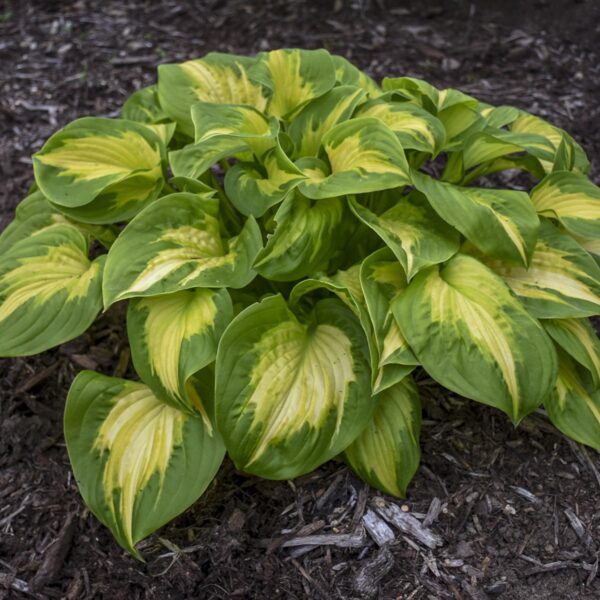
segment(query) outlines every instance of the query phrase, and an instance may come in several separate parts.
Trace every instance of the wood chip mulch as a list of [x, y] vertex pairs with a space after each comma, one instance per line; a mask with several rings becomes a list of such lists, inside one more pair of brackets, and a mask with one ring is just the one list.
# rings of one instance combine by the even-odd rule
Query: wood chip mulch
[[[88, 335], [38, 357], [0, 361], [0, 598], [220, 599], [247, 598], [518, 600], [600, 598], [600, 456], [564, 439], [540, 413], [528, 418], [515, 430], [500, 412], [451, 396], [423, 379], [419, 382], [425, 399], [421, 467], [404, 502], [387, 497], [365, 486], [341, 463], [333, 462], [293, 482], [268, 482], [240, 474], [227, 461], [207, 493], [188, 512], [140, 544], [146, 564], [128, 557], [84, 507], [69, 469], [61, 423], [65, 394], [75, 373], [85, 367], [123, 376], [130, 368], [123, 332], [123, 310], [115, 309], [100, 318]], [[6, 225], [31, 182], [30, 156], [55, 129], [84, 114], [114, 116], [129, 93], [154, 80], [156, 64], [192, 58], [214, 50], [247, 54], [276, 47], [324, 47], [344, 55], [375, 76], [411, 75], [425, 78], [437, 85], [458, 87], [494, 104], [508, 103], [531, 110], [568, 129], [582, 143], [596, 166], [592, 177], [599, 182], [600, 138], [600, 63], [598, 56], [600, 5], [592, 1], [483, 2], [456, 1], [417, 3], [356, 0], [324, 0], [320, 2], [254, 1], [39, 1], [0, 1], [0, 229]]]

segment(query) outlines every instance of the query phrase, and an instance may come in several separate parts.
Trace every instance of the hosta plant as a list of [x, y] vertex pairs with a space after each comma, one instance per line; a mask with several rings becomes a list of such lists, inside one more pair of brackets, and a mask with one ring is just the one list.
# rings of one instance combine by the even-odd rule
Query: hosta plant
[[39, 353], [82, 334], [102, 311], [119, 302], [127, 302], [127, 330], [136, 377], [127, 380], [87, 371], [76, 376], [65, 404], [65, 435], [72, 466], [84, 500], [122, 546], [137, 556], [136, 543], [194, 503], [214, 478], [226, 452], [238, 470], [271, 479], [295, 478], [334, 458], [345, 460], [360, 477], [385, 492], [402, 497], [418, 465], [421, 409], [418, 390], [425, 373], [450, 391], [504, 411], [515, 424], [542, 405], [558, 429], [578, 441], [600, 450], [600, 345], [589, 319], [600, 311], [600, 190], [588, 179], [589, 163], [581, 147], [567, 133], [539, 118], [511, 106], [492, 106], [454, 89], [439, 90], [414, 77], [389, 78], [378, 84], [341, 57], [321, 51], [286, 49], [246, 57], [212, 53], [201, 59], [158, 67], [158, 84], [137, 91], [125, 102], [119, 118], [81, 117], [54, 134], [33, 157], [34, 184], [0, 239], [0, 354], [6, 357]]

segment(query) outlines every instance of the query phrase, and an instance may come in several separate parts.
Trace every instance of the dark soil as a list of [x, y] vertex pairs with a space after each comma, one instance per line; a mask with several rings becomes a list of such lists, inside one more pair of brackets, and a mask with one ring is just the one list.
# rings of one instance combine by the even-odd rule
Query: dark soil
[[[567, 441], [539, 415], [526, 419], [516, 431], [499, 412], [449, 396], [421, 381], [425, 401], [422, 466], [402, 507], [444, 540], [432, 551], [410, 533], [394, 530], [394, 543], [380, 548], [362, 528], [364, 511], [393, 500], [365, 487], [343, 464], [331, 463], [295, 482], [267, 482], [237, 473], [227, 461], [209, 491], [185, 514], [141, 545], [146, 564], [128, 557], [84, 507], [72, 478], [62, 435], [62, 409], [69, 383], [80, 368], [94, 368], [109, 374], [126, 372], [128, 357], [119, 311], [104, 314], [88, 335], [38, 357], [0, 361], [0, 598], [224, 598], [290, 598], [481, 599], [498, 597], [511, 600], [599, 598], [600, 498], [600, 456]], [[374, 75], [414, 75], [438, 85], [458, 87], [491, 102], [512, 104], [531, 110], [568, 129], [583, 144], [598, 171], [600, 152], [600, 61], [594, 53], [600, 39], [600, 4], [596, 2], [423, 2], [411, 9], [393, 1], [323, 0], [319, 2], [231, 1], [32, 2], [13, 0], [0, 5], [0, 228], [5, 226], [32, 179], [29, 157], [52, 131], [80, 115], [114, 115], [128, 94], [154, 80], [156, 64], [199, 56], [213, 50], [253, 53], [274, 47], [324, 47], [344, 55]], [[325, 535], [312, 549], [296, 538], [311, 534]]]

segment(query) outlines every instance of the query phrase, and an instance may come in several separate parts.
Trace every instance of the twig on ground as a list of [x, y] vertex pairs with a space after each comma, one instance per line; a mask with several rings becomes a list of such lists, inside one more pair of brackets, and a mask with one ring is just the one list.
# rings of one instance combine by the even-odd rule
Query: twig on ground
[[362, 519], [366, 530], [378, 546], [382, 546], [395, 540], [395, 536], [392, 530], [383, 519], [371, 510], [367, 510]]
[[327, 593], [323, 588], [302, 566], [296, 559], [292, 558], [291, 561], [293, 565], [297, 568], [300, 573], [315, 589], [323, 598], [328, 599], [330, 598], [330, 594]]
[[31, 582], [31, 588], [36, 591], [53, 582], [57, 579], [66, 557], [71, 547], [73, 536], [77, 526], [76, 515], [72, 513], [67, 518], [60, 530], [56, 540], [47, 550], [43, 561], [36, 573]]
[[402, 532], [417, 539], [422, 544], [432, 549], [444, 544], [441, 537], [422, 525], [414, 516], [404, 512], [395, 504], [387, 503], [381, 498], [376, 498], [373, 503], [373, 507], [383, 518]]

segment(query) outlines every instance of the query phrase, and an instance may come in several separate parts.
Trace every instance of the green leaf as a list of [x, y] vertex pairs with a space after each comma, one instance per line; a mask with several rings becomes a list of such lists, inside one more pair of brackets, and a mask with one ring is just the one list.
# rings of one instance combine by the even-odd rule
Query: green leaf
[[527, 193], [513, 190], [466, 187], [461, 187], [436, 180], [421, 173], [413, 172], [412, 177], [415, 187], [425, 195], [429, 203], [440, 217], [459, 231], [485, 254], [497, 258], [519, 262], [525, 266], [529, 264], [536, 243], [539, 226], [539, 219]]
[[391, 305], [403, 292], [407, 286], [406, 274], [400, 263], [389, 248], [383, 248], [373, 253], [363, 261], [360, 271], [360, 282], [369, 316], [372, 324], [376, 342], [378, 359], [376, 380], [374, 384], [374, 392], [378, 392], [398, 382], [411, 372], [419, 363], [399, 327], [391, 310]]
[[459, 234], [443, 221], [429, 206], [422, 195], [413, 193], [404, 196], [394, 192], [397, 200], [393, 206], [381, 214], [377, 215], [358, 203], [355, 199], [350, 199], [350, 206], [358, 218], [377, 233], [392, 251], [400, 262], [410, 281], [421, 269], [447, 260], [459, 250]]
[[205, 57], [178, 64], [164, 64], [158, 66], [158, 92], [160, 104], [169, 117], [176, 121], [181, 131], [192, 138], [194, 134], [194, 127], [191, 116], [192, 105], [199, 101], [217, 104], [242, 104], [251, 106], [263, 112], [267, 103], [267, 98], [262, 87], [248, 79], [248, 69], [254, 63], [254, 59], [246, 57], [219, 53], [209, 53]]
[[0, 256], [0, 356], [23, 356], [35, 354], [70, 340], [83, 333], [92, 323], [101, 309], [101, 284], [105, 255], [91, 262], [88, 258], [88, 246], [86, 238], [73, 226], [65, 224], [57, 224], [41, 232], [18, 241], [7, 251]]
[[410, 180], [408, 167], [403, 149], [395, 134], [381, 121], [372, 117], [362, 117], [339, 123], [322, 138], [322, 146], [327, 156], [331, 167], [330, 174], [321, 170], [307, 171], [300, 161], [296, 164], [311, 178], [300, 184], [299, 189], [307, 197], [317, 199], [388, 189], [408, 184]]
[[111, 530], [117, 542], [137, 558], [141, 558], [135, 544], [181, 513], [198, 499], [213, 479], [224, 457], [223, 443], [216, 432], [210, 434], [203, 421], [163, 403], [143, 384], [105, 376], [85, 370], [73, 382], [67, 400], [64, 423], [66, 443], [75, 477], [84, 500], [99, 520]]
[[343, 252], [343, 245], [339, 242], [344, 239], [353, 226], [345, 201], [339, 198], [330, 198], [314, 202], [297, 194], [287, 197], [279, 208], [274, 218], [277, 223], [273, 234], [268, 237], [266, 245], [256, 256], [253, 267], [260, 275], [274, 281], [293, 281], [325, 269], [328, 264], [339, 252]]
[[[466, 185], [479, 178], [485, 176], [501, 171], [515, 169], [527, 171], [532, 176], [536, 179], [540, 179], [545, 176], [545, 172], [540, 161], [532, 155], [515, 154], [517, 155], [503, 156], [483, 164], [471, 170], [466, 174], [462, 171], [456, 170], [453, 174], [454, 177], [446, 177], [446, 170], [443, 179], [448, 181], [457, 182]], [[462, 158], [460, 154], [454, 154], [451, 158], [455, 157], [459, 159]], [[461, 169], [464, 165], [460, 165]]]
[[261, 233], [253, 217], [249, 218], [238, 236], [228, 239], [223, 237], [220, 223], [217, 217], [218, 205], [216, 200], [199, 195], [182, 192], [163, 197], [145, 210], [129, 223], [109, 251], [103, 288], [105, 307], [120, 299], [141, 296], [151, 296], [196, 287], [228, 287], [241, 288], [250, 283], [256, 274], [251, 265], [262, 244]]
[[592, 183], [586, 176], [565, 171], [555, 171], [544, 178], [531, 192], [531, 199], [538, 213], [544, 216], [557, 219], [565, 229], [575, 236], [590, 239], [600, 240], [600, 188]]
[[360, 264], [352, 266], [345, 270], [339, 270], [330, 276], [323, 273], [317, 273], [312, 277], [301, 280], [293, 287], [289, 297], [289, 305], [292, 310], [297, 309], [302, 299], [308, 294], [319, 289], [325, 289], [336, 295], [359, 319], [362, 323], [366, 321], [367, 327], [365, 332], [368, 336], [368, 316], [364, 296], [360, 284], [359, 274], [360, 270]]
[[442, 267], [436, 266], [420, 273], [394, 303], [392, 308], [401, 328], [413, 351], [427, 372], [445, 387], [468, 398], [496, 407], [508, 414], [515, 423], [537, 408], [550, 391], [556, 378], [556, 358], [552, 343], [537, 320], [531, 317], [499, 277], [474, 258], [458, 254]]
[[443, 124], [438, 119], [422, 108], [409, 102], [392, 102], [383, 98], [370, 101], [359, 108], [358, 117], [373, 117], [381, 120], [396, 134], [403, 148], [417, 150], [429, 153], [435, 156], [443, 146], [445, 142], [446, 134]]
[[57, 210], [44, 196], [41, 191], [35, 190], [16, 207], [15, 218], [0, 235], [0, 254], [5, 252], [17, 242], [40, 233], [57, 224], [70, 224], [77, 228], [83, 234], [99, 241], [104, 247], [109, 248], [117, 237], [118, 231], [115, 226], [107, 225], [97, 225], [77, 222], [70, 219]]
[[373, 409], [370, 393], [370, 373], [367, 341], [356, 317], [337, 300], [320, 301], [306, 322], [299, 321], [280, 296], [271, 296], [241, 312], [228, 327], [219, 344], [216, 372], [216, 419], [229, 453], [237, 468], [270, 479], [289, 479], [310, 471], [339, 453], [350, 444], [364, 426]]
[[350, 119], [355, 109], [366, 97], [366, 92], [355, 86], [340, 86], [334, 88], [322, 96], [309, 102], [292, 121], [289, 127], [288, 132], [295, 145], [294, 157], [317, 156], [319, 152], [323, 136], [338, 123]]
[[203, 102], [198, 102], [192, 106], [191, 113], [195, 131], [195, 143], [198, 144], [216, 136], [222, 137], [239, 138], [246, 142], [256, 155], [260, 156], [274, 145], [279, 131], [279, 122], [274, 117], [268, 118], [251, 106], [228, 104], [214, 104]]
[[165, 122], [167, 123], [147, 124], [145, 126], [158, 136], [162, 143], [166, 150], [175, 133], [176, 129], [176, 124], [173, 122]]
[[2, 232], [0, 235], [0, 254], [4, 253], [19, 241], [38, 234], [57, 224], [63, 224], [68, 223], [67, 218], [63, 215], [48, 202], [41, 191], [37, 190], [32, 193], [20, 202], [15, 211], [15, 217]]
[[134, 299], [130, 302], [127, 317], [127, 327], [133, 361], [136, 371], [157, 397], [177, 408], [199, 414], [205, 418], [210, 430], [210, 423], [207, 419], [207, 412], [190, 380], [193, 375], [215, 360], [218, 342], [224, 330], [233, 317], [233, 308], [227, 289], [196, 288], [158, 296]]
[[335, 69], [336, 81], [339, 86], [355, 86], [367, 91], [370, 97], [376, 97], [382, 93], [381, 89], [374, 80], [356, 67], [342, 56], [334, 55], [331, 56]]
[[559, 350], [559, 369], [555, 388], [544, 402], [549, 418], [556, 427], [567, 436], [581, 443], [600, 451], [600, 390], [593, 390], [577, 371], [575, 364], [567, 354]]
[[[512, 122], [510, 126], [511, 132], [518, 133], [531, 134], [545, 138], [546, 142], [552, 146], [557, 151], [565, 136], [570, 139], [573, 144], [574, 150], [573, 165], [575, 170], [583, 174], [587, 174], [590, 169], [590, 164], [586, 155], [581, 146], [572, 140], [565, 131], [553, 125], [534, 115], [528, 113], [524, 111], [520, 111], [519, 117]], [[546, 172], [551, 172], [553, 167], [553, 161], [547, 161], [541, 160]]]
[[443, 149], [449, 152], [453, 152], [462, 149], [471, 136], [482, 130], [485, 126], [485, 121], [477, 111], [475, 107], [470, 104], [461, 103], [457, 103], [437, 113], [437, 117], [443, 124], [446, 134], [446, 140]]
[[478, 112], [479, 102], [475, 99], [455, 89], [439, 90], [423, 80], [407, 77], [387, 78], [383, 80], [383, 86], [385, 90], [412, 102], [421, 107], [436, 117], [443, 126], [445, 131], [445, 141], [442, 149], [449, 151], [460, 149], [466, 136], [484, 127], [485, 122]]
[[121, 118], [147, 124], [163, 123], [169, 121], [169, 117], [163, 110], [159, 102], [157, 89], [157, 85], [151, 85], [134, 92], [126, 101], [121, 110]]
[[366, 427], [359, 436], [344, 452], [345, 457], [355, 472], [372, 486], [394, 496], [404, 497], [409, 483], [416, 472], [420, 461], [420, 453], [419, 440], [421, 424], [421, 407], [418, 392], [413, 380], [409, 376], [376, 396], [376, 408]]
[[256, 62], [249, 71], [249, 78], [270, 90], [271, 96], [267, 108], [267, 113], [281, 119], [287, 119], [296, 111], [312, 99], [320, 97], [331, 89], [335, 84], [335, 69], [330, 54], [324, 50], [281, 49], [258, 54]]
[[576, 151], [575, 150], [574, 140], [565, 133], [562, 137], [562, 139], [556, 151], [556, 152], [552, 168], [552, 172], [561, 171], [573, 171], [575, 166]]
[[268, 152], [262, 157], [261, 164], [239, 162], [227, 171], [225, 178], [225, 190], [232, 203], [243, 215], [261, 217], [269, 208], [281, 202], [305, 177], [300, 169], [295, 166], [279, 146], [267, 151]]
[[572, 236], [579, 245], [594, 258], [595, 262], [600, 266], [600, 239], [594, 239], [590, 240], [583, 238]]
[[177, 189], [177, 191], [186, 192], [208, 196], [214, 195], [217, 191], [205, 183], [197, 179], [183, 176], [176, 176], [169, 179], [169, 184]]
[[400, 95], [405, 99], [412, 100], [434, 114], [457, 105], [463, 105], [474, 109], [479, 104], [476, 99], [463, 93], [458, 90], [450, 88], [442, 90], [439, 90], [427, 82], [417, 78], [407, 77], [383, 78], [382, 86], [385, 91], [392, 91]]
[[223, 159], [247, 154], [251, 147], [244, 139], [228, 135], [216, 135], [199, 143], [187, 145], [183, 149], [170, 152], [168, 158], [174, 176], [198, 179], [212, 166]]
[[528, 268], [482, 257], [480, 259], [502, 277], [534, 317], [542, 318], [578, 318], [592, 316], [598, 314], [600, 307], [600, 269], [591, 256], [584, 250], [568, 235], [561, 232], [548, 221], [543, 219], [540, 227], [538, 241]]
[[496, 128], [501, 128], [511, 124], [519, 117], [521, 111], [514, 107], [506, 105], [498, 106], [493, 106], [480, 103], [477, 109], [479, 113], [484, 119], [487, 127]]
[[466, 140], [463, 155], [465, 169], [469, 169], [477, 165], [505, 156], [517, 153], [526, 152], [542, 161], [550, 162], [554, 160], [555, 150], [554, 146], [545, 138], [536, 134], [511, 132], [500, 129], [487, 128], [483, 131], [477, 132]]
[[385, 92], [393, 92], [403, 98], [412, 101], [416, 104], [424, 108], [433, 114], [437, 114], [438, 108], [439, 90], [432, 85], [425, 81], [417, 78], [407, 77], [397, 77], [393, 78], [385, 77], [382, 82], [382, 87]]
[[110, 223], [129, 219], [158, 197], [164, 183], [163, 170], [164, 146], [160, 137], [148, 127], [136, 122], [117, 119], [86, 117], [72, 122], [51, 136], [39, 152], [32, 156], [36, 181], [41, 191], [63, 213], [79, 221], [90, 223]]
[[590, 322], [586, 319], [548, 319], [541, 322], [546, 330], [558, 346], [589, 371], [595, 389], [600, 386], [600, 341]]
[[354, 314], [358, 319], [366, 336], [369, 350], [371, 369], [371, 383], [374, 394], [400, 380], [414, 368], [390, 364], [381, 366], [380, 351], [373, 327], [367, 310], [367, 306], [360, 279], [361, 264], [356, 264], [344, 270], [339, 270], [329, 277], [323, 273], [317, 273], [312, 277], [301, 280], [293, 288], [289, 297], [289, 305], [292, 311], [303, 311], [302, 304], [311, 293], [318, 291], [326, 290], [337, 296]]

